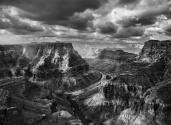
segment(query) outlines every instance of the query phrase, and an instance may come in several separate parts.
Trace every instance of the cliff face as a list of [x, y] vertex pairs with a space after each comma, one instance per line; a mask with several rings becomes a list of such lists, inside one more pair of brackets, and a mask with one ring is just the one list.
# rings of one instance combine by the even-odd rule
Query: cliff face
[[165, 79], [169, 78], [169, 77], [171, 73], [171, 48], [170, 50], [171, 46], [171, 41], [168, 40], [166, 41], [151, 40], [146, 42], [145, 42], [144, 46], [141, 52], [140, 51], [139, 60], [140, 61], [149, 63], [153, 65], [159, 65], [154, 67], [156, 68], [161, 67], [159, 70], [158, 68], [156, 72], [160, 70], [162, 73], [163, 71], [163, 79]]
[[171, 49], [171, 41], [167, 40], [168, 41], [165, 41], [151, 40], [146, 42], [145, 42], [144, 46], [141, 52], [140, 53], [139, 58], [141, 61], [145, 61], [146, 62], [151, 63], [155, 62], [165, 56], [168, 56], [166, 57], [170, 58], [171, 51], [170, 47]]

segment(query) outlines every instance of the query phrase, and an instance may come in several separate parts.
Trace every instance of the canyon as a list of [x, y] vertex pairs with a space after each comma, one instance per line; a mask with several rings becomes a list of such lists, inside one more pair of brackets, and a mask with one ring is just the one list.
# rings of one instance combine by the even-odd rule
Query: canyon
[[171, 73], [171, 41], [166, 41], [150, 40], [144, 43], [144, 46], [138, 55], [126, 52], [122, 50], [112, 50], [107, 48], [100, 51], [99, 55], [95, 58], [91, 59], [83, 59], [73, 47], [71, 43], [63, 43], [59, 42], [51, 43], [35, 43], [15, 45], [0, 45], [0, 99], [0, 123], [3, 125], [14, 125], [15, 122], [18, 125], [51, 125], [55, 124], [64, 125], [129, 125], [170, 125], [171, 121], [171, 95], [171, 81], [170, 77]]

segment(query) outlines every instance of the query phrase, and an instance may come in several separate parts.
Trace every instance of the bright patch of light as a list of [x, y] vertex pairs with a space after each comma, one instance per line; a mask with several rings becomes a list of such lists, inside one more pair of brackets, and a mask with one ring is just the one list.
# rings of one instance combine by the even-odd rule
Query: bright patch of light
[[18, 16], [19, 14], [18, 10], [19, 11], [20, 10], [14, 7], [5, 7], [7, 8], [3, 8], [3, 11], [7, 14], [11, 16]]
[[128, 18], [133, 17], [137, 18], [136, 17], [137, 12], [133, 10], [129, 10], [126, 8], [117, 8], [113, 9], [109, 15], [106, 17], [109, 18], [112, 22], [116, 23], [115, 22], [123, 19], [124, 18]]
[[94, 94], [91, 98], [86, 99], [84, 103], [89, 106], [99, 106], [103, 104], [105, 100], [104, 96], [100, 93], [96, 93], [98, 94]]
[[6, 30], [2, 29], [0, 29], [0, 35], [4, 34], [2, 35], [6, 34], [8, 34], [10, 33]]

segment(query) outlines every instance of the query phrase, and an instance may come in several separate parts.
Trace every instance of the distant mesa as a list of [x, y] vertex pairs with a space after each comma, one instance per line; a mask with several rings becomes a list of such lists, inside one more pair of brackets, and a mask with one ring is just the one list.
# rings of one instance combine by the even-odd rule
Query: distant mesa
[[136, 54], [125, 52], [122, 50], [115, 50], [115, 51], [111, 49], [107, 48], [102, 50], [101, 51], [98, 56], [99, 59], [110, 59], [120, 61], [127, 61], [129, 59], [137, 57], [136, 56]]
[[114, 50], [110, 48], [106, 48], [101, 50], [100, 51], [97, 57], [97, 58], [92, 59], [88, 59], [86, 60], [89, 64], [91, 69], [92, 68], [98, 70], [102, 72], [108, 73], [113, 72], [118, 72], [121, 68], [120, 66], [123, 64], [128, 64], [128, 63], [133, 61], [136, 60], [137, 56], [137, 55], [132, 53], [126, 52], [122, 50]]

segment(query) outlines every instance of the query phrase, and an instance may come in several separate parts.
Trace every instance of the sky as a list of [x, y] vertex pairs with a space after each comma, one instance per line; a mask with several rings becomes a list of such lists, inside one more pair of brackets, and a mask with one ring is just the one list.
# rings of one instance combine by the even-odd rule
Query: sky
[[122, 49], [131, 52], [138, 53], [142, 47], [144, 42], [150, 39], [165, 40], [171, 39], [171, 0], [0, 0], [0, 44], [14, 44], [18, 43], [41, 42], [53, 42], [57, 41], [66, 42], [72, 42], [74, 46], [82, 56], [87, 57], [93, 57], [96, 53], [98, 49], [105, 48]]

